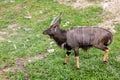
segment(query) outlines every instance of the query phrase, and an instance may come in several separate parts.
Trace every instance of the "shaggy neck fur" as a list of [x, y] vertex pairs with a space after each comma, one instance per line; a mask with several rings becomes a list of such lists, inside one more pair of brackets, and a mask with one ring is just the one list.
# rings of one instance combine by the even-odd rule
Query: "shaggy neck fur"
[[67, 39], [66, 36], [66, 31], [64, 30], [59, 30], [61, 29], [57, 30], [55, 34], [53, 35], [52, 36], [52, 37], [56, 42], [58, 45], [59, 46], [60, 46], [64, 43], [65, 43]]

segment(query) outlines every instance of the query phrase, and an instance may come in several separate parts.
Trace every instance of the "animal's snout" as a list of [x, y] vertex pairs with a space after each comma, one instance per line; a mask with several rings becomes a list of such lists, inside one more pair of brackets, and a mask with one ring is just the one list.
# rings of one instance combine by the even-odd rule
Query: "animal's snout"
[[46, 29], [43, 33], [45, 36], [47, 33]]

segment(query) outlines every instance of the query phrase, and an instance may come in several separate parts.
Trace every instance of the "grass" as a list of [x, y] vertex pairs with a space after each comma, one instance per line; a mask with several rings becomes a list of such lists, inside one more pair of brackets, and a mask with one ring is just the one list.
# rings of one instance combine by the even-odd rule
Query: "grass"
[[99, 1], [99, 2], [104, 0], [86, 0], [90, 2], [95, 2]]
[[[58, 15], [59, 12], [63, 12], [62, 19], [61, 28], [64, 29], [68, 29], [74, 26], [96, 26], [103, 21], [103, 19], [101, 15], [103, 11], [101, 7], [93, 6], [87, 8], [83, 10], [81, 10], [73, 9], [72, 7], [64, 5], [52, 0], [30, 0], [32, 1], [26, 0], [21, 1], [19, 0], [15, 0], [15, 2], [13, 3], [1, 1], [0, 6], [1, 11], [0, 12], [0, 17], [2, 17], [2, 19], [0, 19], [0, 31], [9, 33], [5, 35], [1, 35], [6, 39], [0, 43], [0, 48], [1, 46], [0, 53], [0, 69], [1, 69], [12, 66], [16, 66], [18, 64], [14, 61], [16, 57], [25, 58], [32, 56], [33, 56], [46, 53], [47, 49], [51, 49], [50, 44], [51, 41], [48, 36], [45, 36], [41, 33], [46, 29], [47, 29], [50, 24], [50, 23], [54, 16]], [[69, 63], [66, 65], [62, 64], [64, 60], [65, 54], [65, 50], [60, 49], [55, 43], [52, 48], [56, 51], [52, 54], [48, 54], [47, 58], [42, 60], [37, 60], [31, 63], [25, 64], [25, 67], [27, 71], [26, 74], [23, 70], [19, 70], [16, 72], [10, 72], [5, 75], [0, 76], [1, 80], [2, 79], [6, 77], [6, 79], [17, 80], [26, 80], [24, 79], [33, 80], [103, 80], [101, 79], [108, 80], [119, 80], [120, 74], [119, 69], [120, 63], [117, 59], [116, 61], [116, 56], [118, 56], [120, 52], [120, 48], [118, 44], [120, 44], [119, 40], [120, 40], [119, 36], [120, 34], [118, 31], [114, 36], [114, 41], [112, 45], [110, 45], [111, 51], [109, 58], [109, 62], [107, 64], [103, 64], [102, 62], [102, 58], [104, 54], [104, 52], [94, 48], [92, 48], [86, 53], [80, 50], [80, 65], [81, 69], [80, 70], [76, 70], [75, 63], [74, 53], [72, 53], [69, 59]], [[10, 29], [7, 27], [14, 24], [18, 24], [16, 28], [16, 30]], [[28, 11], [32, 16], [33, 17], [31, 19], [27, 19], [23, 16], [26, 16]], [[120, 31], [119, 30], [120, 25], [116, 25], [116, 30]], [[66, 22], [69, 22], [69, 24], [65, 25]], [[3, 63], [7, 63], [4, 65], [3, 67]], [[17, 34], [12, 34], [15, 33]]]

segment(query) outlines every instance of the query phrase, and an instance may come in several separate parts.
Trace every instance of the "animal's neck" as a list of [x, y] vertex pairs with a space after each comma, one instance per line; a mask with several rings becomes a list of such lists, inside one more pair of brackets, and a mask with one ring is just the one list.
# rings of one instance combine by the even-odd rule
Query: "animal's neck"
[[62, 44], [66, 42], [66, 31], [64, 30], [58, 30], [60, 31], [56, 32], [57, 33], [53, 35], [53, 38], [60, 47]]

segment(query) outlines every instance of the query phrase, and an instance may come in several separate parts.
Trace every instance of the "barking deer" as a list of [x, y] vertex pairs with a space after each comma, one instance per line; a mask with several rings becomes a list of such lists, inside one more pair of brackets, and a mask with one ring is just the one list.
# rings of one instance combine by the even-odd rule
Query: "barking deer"
[[48, 35], [53, 39], [54, 39], [58, 46], [63, 47], [67, 50], [66, 55], [66, 57], [64, 61], [64, 64], [66, 64], [68, 60], [68, 56], [70, 55], [72, 49], [73, 50], [74, 50], [76, 62], [76, 65], [78, 69], [80, 68], [79, 65], [79, 48], [81, 48], [85, 51], [87, 51], [90, 47], [94, 47], [102, 50], [105, 51], [105, 54], [103, 58], [103, 62], [106, 62], [107, 60], [110, 49], [107, 46], [112, 43], [112, 39], [113, 37], [112, 33], [105, 29], [97, 27], [75, 27], [69, 30], [64, 30], [60, 29], [61, 17], [61, 13], [54, 19], [53, 20], [49, 28], [43, 32], [43, 34]]

